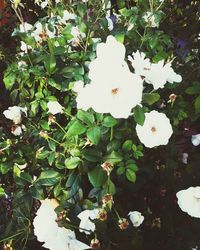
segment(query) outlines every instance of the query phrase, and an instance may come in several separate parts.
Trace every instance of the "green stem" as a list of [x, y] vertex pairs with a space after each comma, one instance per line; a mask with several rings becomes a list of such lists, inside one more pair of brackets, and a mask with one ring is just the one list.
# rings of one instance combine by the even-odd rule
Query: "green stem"
[[48, 136], [47, 141], [49, 139], [53, 141], [59, 145], [61, 146], [61, 143], [56, 140], [53, 138]]
[[0, 239], [0, 243], [3, 242], [8, 241], [8, 240], [13, 238], [23, 233], [25, 231], [23, 230], [22, 230], [16, 234], [13, 235], [8, 237], [1, 240]]
[[65, 130], [60, 124], [55, 121], [54, 123], [62, 130], [65, 135], [67, 134]]
[[118, 220], [122, 219], [121, 218], [118, 213], [116, 209], [115, 208], [114, 206], [113, 209], [115, 213], [117, 216]]
[[110, 140], [111, 142], [113, 138], [113, 134], [114, 130], [113, 127], [111, 127], [110, 136]]

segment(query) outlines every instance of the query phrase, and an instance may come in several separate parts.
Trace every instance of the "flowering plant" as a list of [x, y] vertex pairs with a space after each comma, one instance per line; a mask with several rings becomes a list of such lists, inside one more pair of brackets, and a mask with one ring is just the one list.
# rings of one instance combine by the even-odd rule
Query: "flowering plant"
[[[185, 148], [180, 150], [175, 147], [177, 141], [186, 120], [193, 122], [197, 121], [200, 115], [199, 87], [195, 82], [188, 84], [183, 63], [186, 59], [188, 71], [198, 62], [197, 51], [191, 51], [185, 60], [176, 54], [176, 46], [173, 42], [173, 37], [163, 31], [167, 16], [167, 3], [158, 0], [140, 1], [125, 4], [124, 1], [68, 1], [34, 1], [41, 9], [41, 14], [35, 23], [27, 23], [23, 15], [24, 2], [12, 0], [12, 6], [20, 22], [12, 34], [20, 41], [14, 62], [8, 64], [3, 81], [9, 93], [13, 104], [2, 112], [10, 128], [1, 130], [0, 153], [0, 196], [6, 200], [10, 200], [11, 212], [5, 212], [1, 242], [6, 246], [10, 245], [15, 249], [25, 249], [34, 236], [47, 249], [57, 250], [74, 249], [97, 249], [101, 245], [103, 249], [116, 249], [116, 245], [123, 248], [122, 243], [116, 239], [116, 235], [134, 235], [134, 240], [126, 243], [128, 249], [138, 244], [140, 227], [160, 227], [159, 218], [150, 219], [151, 213], [148, 202], [138, 209], [137, 201], [134, 197], [139, 189], [159, 171], [163, 169], [177, 171], [176, 161], [187, 163]], [[198, 145], [198, 131], [189, 135], [194, 145]], [[195, 96], [194, 104], [187, 105], [189, 95]], [[198, 203], [195, 208], [195, 218], [200, 216]], [[132, 201], [127, 203], [121, 198], [126, 196]], [[187, 96], [182, 95], [182, 88]]]

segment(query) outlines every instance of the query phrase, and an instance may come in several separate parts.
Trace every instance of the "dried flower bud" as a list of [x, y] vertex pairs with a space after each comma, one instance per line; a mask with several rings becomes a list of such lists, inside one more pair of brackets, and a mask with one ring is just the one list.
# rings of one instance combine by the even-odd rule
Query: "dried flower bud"
[[100, 241], [97, 239], [92, 239], [90, 243], [90, 247], [93, 249], [99, 249], [101, 245], [100, 246]]
[[101, 166], [104, 171], [106, 171], [108, 176], [110, 175], [111, 171], [112, 171], [114, 166], [110, 163], [108, 162], [104, 162]]
[[43, 138], [46, 139], [48, 139], [48, 133], [45, 131], [40, 131], [39, 135]]
[[118, 222], [119, 228], [122, 230], [126, 230], [128, 228], [129, 224], [128, 220], [125, 218], [121, 218]]
[[53, 115], [49, 115], [48, 120], [48, 124], [51, 124], [56, 122], [56, 117]]
[[111, 194], [107, 194], [103, 196], [102, 199], [103, 207], [107, 206], [109, 202], [110, 203], [113, 203], [113, 196]]
[[177, 97], [177, 95], [173, 94], [172, 93], [169, 97], [169, 99], [168, 103], [172, 103], [172, 105], [175, 101]]
[[102, 221], [103, 221], [107, 220], [107, 213], [105, 209], [100, 209], [100, 210], [98, 214], [98, 219]]
[[4, 244], [3, 249], [4, 250], [12, 250], [13, 249], [11, 245], [9, 244]]

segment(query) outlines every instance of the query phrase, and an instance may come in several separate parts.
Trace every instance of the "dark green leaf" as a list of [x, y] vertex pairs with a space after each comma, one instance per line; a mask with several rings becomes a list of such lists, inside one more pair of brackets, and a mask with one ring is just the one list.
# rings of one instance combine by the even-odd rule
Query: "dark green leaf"
[[151, 105], [158, 101], [160, 99], [160, 95], [157, 93], [147, 93], [143, 94], [143, 102], [149, 104], [147, 105]]
[[66, 159], [65, 162], [65, 166], [69, 169], [74, 169], [78, 166], [81, 161], [82, 160], [78, 157], [71, 157], [73, 158]]
[[106, 116], [108, 117], [105, 117], [103, 121], [103, 125], [106, 127], [112, 127], [116, 125], [117, 124], [117, 120], [111, 116]]
[[105, 182], [107, 178], [107, 176], [105, 172], [99, 165], [98, 167], [97, 167], [93, 170], [88, 172], [88, 177], [90, 182], [93, 186], [94, 187], [98, 187], [102, 186]]
[[145, 119], [145, 115], [143, 109], [143, 108], [138, 105], [134, 108], [134, 116], [136, 123], [137, 123], [142, 126], [144, 123]]
[[77, 121], [74, 121], [70, 127], [67, 132], [67, 136], [70, 137], [82, 134], [86, 131], [86, 127], [80, 122], [76, 120]]
[[87, 136], [90, 141], [94, 144], [97, 145], [99, 142], [101, 134], [100, 128], [96, 126], [95, 127], [89, 128], [87, 131]]
[[131, 169], [127, 169], [126, 172], [126, 176], [129, 181], [134, 183], [136, 180], [136, 176], [135, 172]]

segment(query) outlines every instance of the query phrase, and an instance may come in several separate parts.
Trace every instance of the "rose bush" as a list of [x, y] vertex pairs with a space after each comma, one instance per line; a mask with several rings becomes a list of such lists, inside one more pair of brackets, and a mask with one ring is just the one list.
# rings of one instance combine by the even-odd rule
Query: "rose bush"
[[[150, 244], [145, 245], [145, 239], [149, 240], [155, 229], [160, 230], [164, 223], [166, 216], [161, 221], [162, 213], [157, 212], [153, 213], [155, 202], [147, 195], [149, 186], [158, 201], [162, 197], [169, 199], [168, 204], [178, 209], [174, 195], [182, 188], [198, 185], [200, 175], [194, 163], [200, 158], [195, 152], [199, 143], [200, 92], [198, 79], [200, 72], [198, 64], [199, 49], [191, 49], [183, 56], [176, 43], [176, 36], [167, 31], [168, 11], [171, 7], [167, 1], [152, 0], [148, 1], [87, 1], [35, 1], [36, 6], [41, 8], [36, 22], [28, 23], [23, 14], [25, 2], [12, 0], [12, 6], [20, 22], [12, 33], [19, 42], [15, 58], [12, 63], [8, 63], [3, 80], [12, 102], [2, 113], [8, 127], [1, 129], [0, 154], [0, 193], [2, 204], [6, 204], [6, 209], [2, 208], [2, 223], [0, 222], [1, 241], [3, 246], [15, 249], [33, 249], [29, 242], [37, 239], [45, 248], [54, 250], [67, 249], [124, 249], [149, 249]], [[185, 193], [181, 190], [177, 195], [179, 207], [190, 215], [199, 218], [199, 194]], [[171, 242], [165, 247], [162, 241], [155, 246], [161, 249], [171, 249], [176, 246]], [[192, 176], [191, 181], [181, 182], [183, 176]], [[196, 246], [195, 237], [192, 242], [188, 241], [188, 247]], [[188, 196], [192, 200], [192, 204], [186, 204]], [[172, 211], [160, 205], [161, 210]], [[175, 249], [180, 249], [181, 244]], [[195, 208], [189, 208], [195, 204]]]

